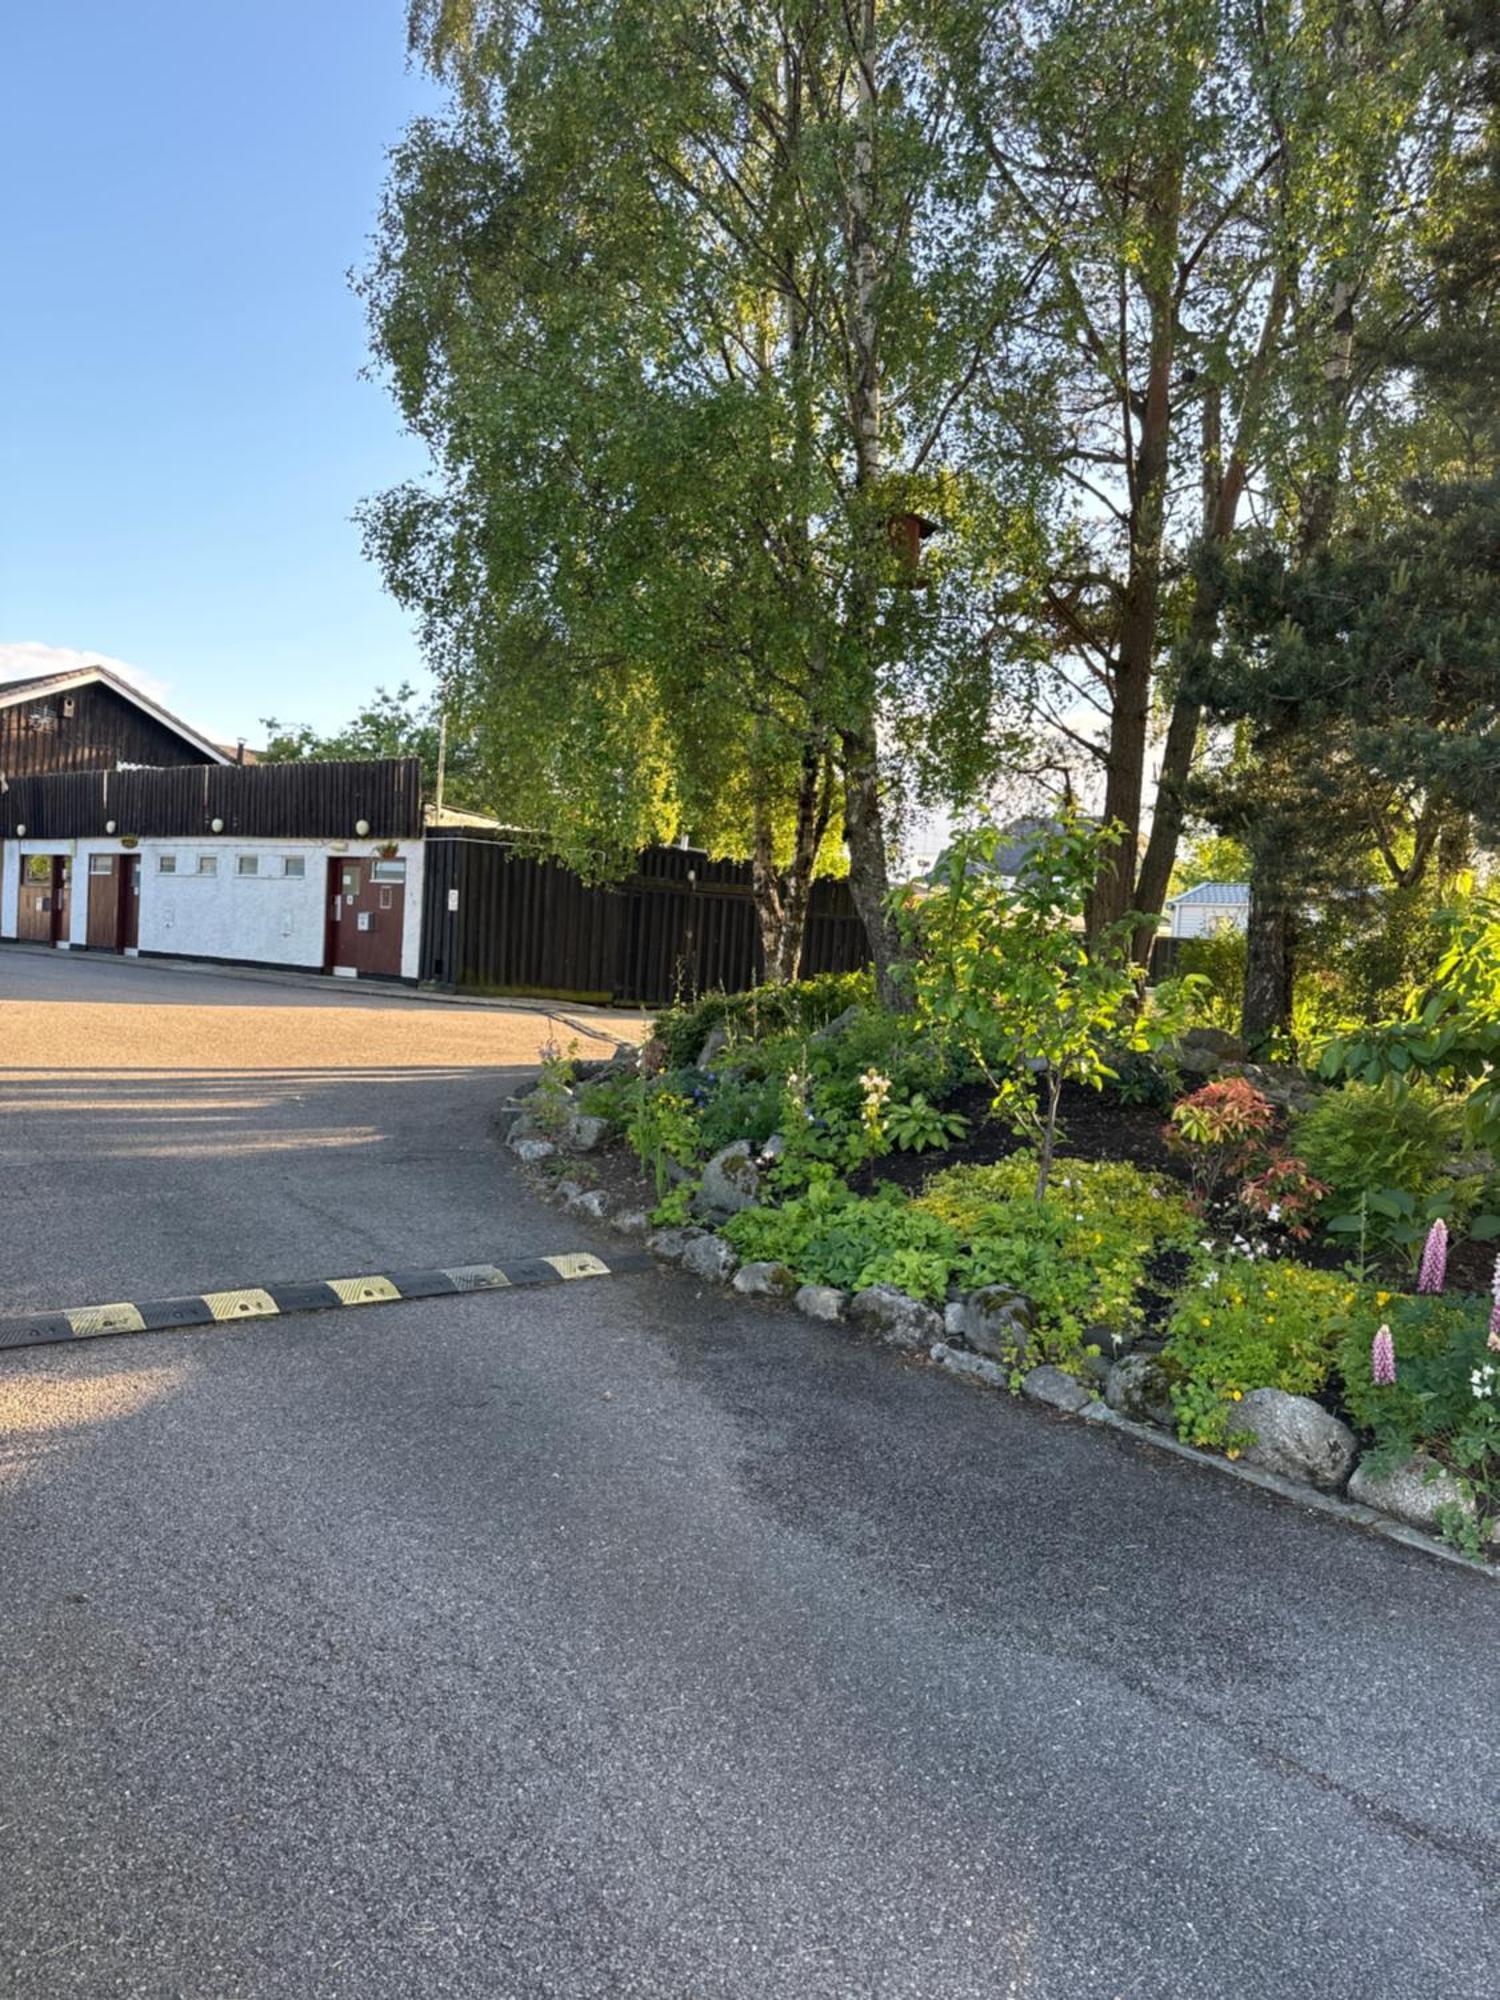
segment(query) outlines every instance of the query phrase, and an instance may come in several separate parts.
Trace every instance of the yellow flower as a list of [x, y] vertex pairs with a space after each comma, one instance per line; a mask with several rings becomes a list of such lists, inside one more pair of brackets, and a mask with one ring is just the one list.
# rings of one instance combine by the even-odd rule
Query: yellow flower
[[1211, 1319], [1207, 1316], [1201, 1316], [1200, 1323], [1202, 1327], [1207, 1328], [1211, 1326]]
[[1382, 1290], [1376, 1292], [1376, 1305], [1382, 1307], [1387, 1303], [1392, 1295], [1387, 1291]]
[[1242, 1400], [1243, 1396], [1243, 1392], [1235, 1388], [1231, 1393], [1231, 1399], [1237, 1402]]
[[1229, 1460], [1237, 1460], [1240, 1455], [1239, 1448], [1233, 1447], [1227, 1449], [1226, 1455]]

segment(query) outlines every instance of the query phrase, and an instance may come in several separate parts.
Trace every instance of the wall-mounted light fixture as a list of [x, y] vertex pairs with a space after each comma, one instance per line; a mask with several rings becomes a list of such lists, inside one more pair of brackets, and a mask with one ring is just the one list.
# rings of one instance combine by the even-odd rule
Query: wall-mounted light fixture
[[107, 835], [114, 835], [117, 829], [117, 821], [110, 819], [105, 822], [104, 830]]
[[24, 837], [27, 830], [24, 823], [18, 822], [15, 829], [17, 837]]
[[368, 836], [370, 832], [370, 823], [365, 819], [361, 818], [355, 822], [355, 832], [358, 837], [363, 838]]
[[211, 820], [210, 825], [211, 831], [215, 834], [221, 834], [224, 830], [224, 823], [222, 818], [217, 817]]

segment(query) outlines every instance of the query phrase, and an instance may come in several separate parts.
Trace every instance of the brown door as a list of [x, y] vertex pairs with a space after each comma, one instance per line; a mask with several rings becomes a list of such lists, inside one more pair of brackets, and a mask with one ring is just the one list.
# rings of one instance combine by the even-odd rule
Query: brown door
[[88, 867], [87, 945], [92, 950], [115, 951], [119, 950], [119, 875], [123, 858], [108, 854], [90, 855]]
[[327, 963], [330, 970], [396, 978], [400, 975], [405, 888], [405, 861], [348, 857], [330, 861], [328, 886], [329, 906]]
[[21, 855], [19, 859], [20, 876], [17, 925], [17, 938], [39, 942], [51, 942], [52, 863], [53, 857], [45, 855]]
[[120, 866], [120, 892], [119, 925], [120, 950], [128, 952], [137, 950], [139, 939], [140, 899], [142, 864], [140, 855], [122, 855]]
[[70, 863], [67, 857], [50, 855], [21, 856], [17, 930], [17, 938], [56, 944], [68, 938], [68, 898]]

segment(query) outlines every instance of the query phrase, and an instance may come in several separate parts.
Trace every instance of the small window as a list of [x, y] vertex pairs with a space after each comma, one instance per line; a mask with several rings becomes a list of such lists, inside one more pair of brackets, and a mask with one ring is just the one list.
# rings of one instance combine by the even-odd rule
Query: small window
[[406, 862], [402, 860], [378, 859], [373, 862], [371, 870], [371, 879], [376, 882], [404, 883], [406, 876]]
[[114, 871], [114, 857], [109, 854], [96, 854], [91, 855], [89, 861], [89, 871], [91, 875], [102, 876], [111, 875]]
[[285, 877], [289, 879], [304, 879], [306, 872], [306, 862], [304, 856], [287, 856], [284, 861], [283, 870]]
[[247, 855], [243, 854], [237, 857], [237, 874], [241, 877], [256, 877], [259, 872], [259, 857], [255, 855]]
[[210, 877], [217, 876], [218, 870], [218, 856], [210, 854], [200, 854], [197, 858], [196, 872], [200, 876]]
[[177, 871], [177, 858], [175, 853], [162, 853], [157, 856], [157, 873], [167, 875], [175, 875]]

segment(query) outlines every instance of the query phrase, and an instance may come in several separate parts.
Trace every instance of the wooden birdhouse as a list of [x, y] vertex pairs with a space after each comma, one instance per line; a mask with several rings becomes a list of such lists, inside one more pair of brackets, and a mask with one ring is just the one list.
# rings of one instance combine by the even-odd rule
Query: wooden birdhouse
[[888, 517], [887, 530], [896, 570], [893, 581], [899, 588], [925, 588], [930, 580], [923, 572], [921, 562], [922, 543], [939, 529], [939, 523], [913, 511], [900, 511]]

